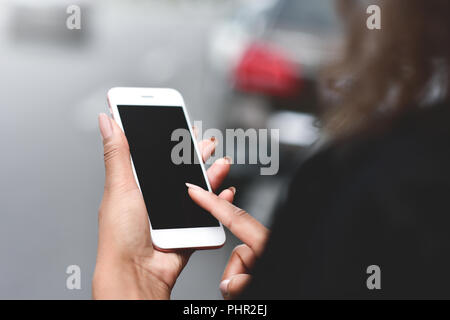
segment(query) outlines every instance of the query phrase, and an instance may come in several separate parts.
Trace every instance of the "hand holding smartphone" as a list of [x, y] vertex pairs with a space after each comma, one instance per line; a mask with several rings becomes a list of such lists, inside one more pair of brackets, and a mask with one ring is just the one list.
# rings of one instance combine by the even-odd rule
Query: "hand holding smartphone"
[[[142, 193], [147, 208], [152, 239], [154, 247], [160, 250], [167, 251], [184, 248], [192, 248], [201, 249], [221, 247], [225, 241], [225, 235], [222, 225], [212, 215], [195, 204], [188, 195], [185, 184], [187, 182], [195, 184], [211, 192], [211, 188], [209, 184], [196, 141], [193, 137], [192, 127], [181, 94], [173, 89], [139, 88], [113, 88], [108, 93], [108, 101], [112, 115], [125, 134], [129, 144], [134, 174], [137, 183]], [[190, 135], [192, 155], [192, 162], [177, 164], [172, 160], [172, 150], [178, 142], [171, 139], [173, 132], [178, 129], [185, 129]]]

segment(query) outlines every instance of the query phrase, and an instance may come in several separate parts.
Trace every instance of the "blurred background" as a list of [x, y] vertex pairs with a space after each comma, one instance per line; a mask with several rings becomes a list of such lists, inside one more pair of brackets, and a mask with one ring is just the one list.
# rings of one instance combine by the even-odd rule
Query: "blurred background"
[[[280, 172], [274, 176], [260, 176], [258, 165], [234, 165], [225, 185], [236, 185], [238, 190], [236, 202], [265, 224], [270, 225], [271, 215], [281, 198], [291, 173], [305, 156], [310, 145], [319, 138], [317, 79], [321, 67], [338, 57], [342, 36], [332, 0], [170, 0], [101, 0], [91, 1], [61, 0], [0, 0], [0, 143], [1, 147], [0, 186], [0, 299], [89, 299], [91, 295], [91, 281], [95, 263], [97, 239], [97, 211], [102, 196], [104, 175], [101, 140], [97, 127], [97, 114], [107, 110], [105, 95], [108, 89], [115, 86], [172, 87], [183, 93], [192, 120], [203, 120], [203, 128], [280, 128]], [[173, 290], [174, 299], [221, 299], [218, 287], [225, 264], [233, 247], [240, 243], [229, 233], [227, 244], [220, 250], [196, 252]], [[66, 267], [73, 264], [80, 265], [82, 273], [82, 290], [66, 290]], [[66, 25], [66, 8], [73, 3], [81, 7], [81, 30], [67, 30]]]

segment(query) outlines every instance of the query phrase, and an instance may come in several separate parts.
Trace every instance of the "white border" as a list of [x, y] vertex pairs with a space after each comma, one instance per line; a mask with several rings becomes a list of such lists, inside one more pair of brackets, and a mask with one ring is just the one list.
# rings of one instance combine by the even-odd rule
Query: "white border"
[[[194, 134], [184, 101], [181, 95], [177, 90], [162, 88], [121, 88], [117, 87], [109, 90], [107, 95], [108, 99], [109, 109], [113, 117], [121, 129], [124, 130], [117, 105], [142, 106], [150, 107], [155, 106], [181, 106], [183, 110], [192, 138]], [[225, 242], [225, 234], [222, 224], [218, 227], [207, 227], [153, 230], [150, 220], [149, 221], [153, 244], [160, 249], [166, 250], [184, 248], [212, 248], [222, 246]], [[211, 193], [211, 188], [197, 143], [196, 139], [192, 139], [194, 143], [194, 147], [197, 154], [208, 189]], [[131, 161], [134, 175], [140, 189], [140, 186], [133, 161]]]

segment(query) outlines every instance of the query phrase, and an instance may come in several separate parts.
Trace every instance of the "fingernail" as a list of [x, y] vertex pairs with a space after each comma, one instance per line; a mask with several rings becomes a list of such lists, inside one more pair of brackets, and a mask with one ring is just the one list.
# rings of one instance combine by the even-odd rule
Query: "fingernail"
[[220, 283], [219, 288], [221, 292], [224, 297], [227, 297], [229, 293], [228, 290], [228, 285], [230, 281], [230, 280], [226, 279], [228, 280], [224, 280]]
[[189, 189], [198, 190], [204, 191], [205, 190], [200, 187], [196, 185], [189, 183], [185, 183], [185, 184]]
[[232, 159], [228, 156], [227, 156], [223, 158], [226, 163], [231, 164], [232, 164]]
[[98, 118], [99, 122], [99, 126], [101, 134], [103, 139], [107, 139], [108, 138], [112, 135], [113, 131], [111, 121], [109, 117], [104, 113], [100, 113]]
[[236, 193], [236, 188], [232, 186], [233, 187], [229, 187], [228, 189], [233, 192], [234, 196]]

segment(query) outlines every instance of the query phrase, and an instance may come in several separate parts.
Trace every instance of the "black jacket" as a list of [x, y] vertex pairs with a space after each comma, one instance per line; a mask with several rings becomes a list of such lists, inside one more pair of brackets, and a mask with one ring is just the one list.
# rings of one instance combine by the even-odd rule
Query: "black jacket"
[[[354, 138], [340, 145], [331, 145], [316, 154], [303, 164], [293, 179], [287, 200], [277, 214], [272, 229], [272, 235], [264, 255], [255, 267], [253, 280], [241, 298], [278, 298], [450, 298], [450, 104], [444, 104], [408, 115], [383, 134]], [[380, 267], [381, 290], [369, 290], [366, 282], [370, 275], [366, 269], [373, 264]]]

